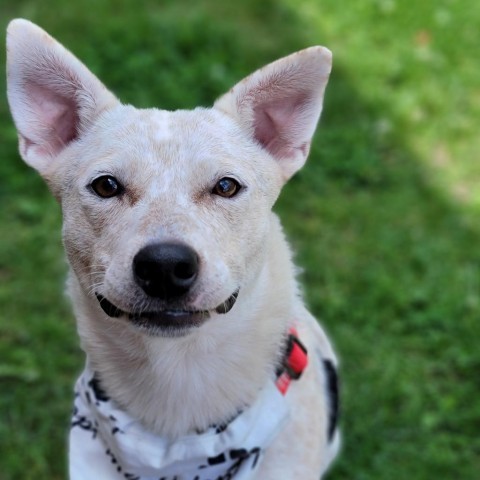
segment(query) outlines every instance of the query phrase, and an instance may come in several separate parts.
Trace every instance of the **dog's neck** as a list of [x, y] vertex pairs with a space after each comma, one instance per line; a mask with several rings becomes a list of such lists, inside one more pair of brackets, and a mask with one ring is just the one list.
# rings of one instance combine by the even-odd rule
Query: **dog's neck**
[[98, 315], [98, 304], [84, 293], [72, 273], [70, 282], [82, 345], [91, 368], [96, 371], [106, 392], [133, 417], [138, 419], [151, 431], [174, 438], [195, 431], [201, 431], [214, 424], [220, 424], [230, 419], [240, 410], [253, 402], [262, 386], [274, 376], [275, 367], [280, 354], [284, 337], [293, 318], [292, 305], [297, 303], [291, 299], [297, 295], [295, 281], [277, 284], [278, 279], [293, 278], [290, 270], [287, 275], [281, 269], [293, 269], [289, 252], [282, 235], [278, 235], [275, 242], [282, 243], [269, 251], [277, 252], [274, 259], [270, 254], [252, 285], [243, 288], [235, 306], [228, 314], [214, 316], [203, 325], [186, 336], [178, 338], [149, 337], [137, 332], [127, 322]]

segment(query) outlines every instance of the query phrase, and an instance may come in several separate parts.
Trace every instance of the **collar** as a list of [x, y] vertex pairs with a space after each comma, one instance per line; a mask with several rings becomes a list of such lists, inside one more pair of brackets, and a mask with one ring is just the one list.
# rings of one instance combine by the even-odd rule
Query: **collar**
[[187, 435], [174, 441], [147, 431], [139, 422], [120, 409], [101, 391], [93, 373], [87, 367], [76, 383], [74, 408], [70, 433], [70, 480], [90, 480], [95, 477], [104, 480], [148, 480], [160, 478], [166, 480], [187, 480], [228, 479], [249, 480], [257, 469], [264, 452], [282, 428], [289, 416], [289, 409], [285, 397], [291, 381], [299, 378], [307, 364], [307, 354], [296, 333], [292, 328], [288, 333], [285, 349], [275, 382], [269, 382], [261, 391], [254, 404], [242, 412], [221, 429], [214, 428], [199, 434]]
[[277, 370], [277, 378], [275, 384], [282, 395], [286, 394], [290, 386], [292, 380], [298, 380], [307, 366], [308, 362], [308, 353], [306, 348], [299, 339], [297, 331], [295, 327], [291, 327], [289, 330], [284, 353], [280, 364]]

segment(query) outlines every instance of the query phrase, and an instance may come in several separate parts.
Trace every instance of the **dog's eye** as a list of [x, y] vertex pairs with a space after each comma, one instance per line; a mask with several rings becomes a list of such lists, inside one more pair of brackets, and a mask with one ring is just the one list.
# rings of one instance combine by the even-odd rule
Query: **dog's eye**
[[104, 175], [97, 178], [91, 183], [91, 187], [96, 194], [103, 198], [109, 198], [118, 195], [123, 192], [123, 188], [121, 185], [113, 176], [108, 175]]
[[224, 177], [217, 182], [214, 187], [212, 191], [213, 194], [218, 195], [225, 198], [230, 198], [236, 195], [240, 190], [242, 188], [238, 181], [232, 178]]

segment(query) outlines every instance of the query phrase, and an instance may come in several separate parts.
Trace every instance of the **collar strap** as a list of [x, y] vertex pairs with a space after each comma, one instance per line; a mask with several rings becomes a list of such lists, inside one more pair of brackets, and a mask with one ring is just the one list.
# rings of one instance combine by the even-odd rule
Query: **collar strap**
[[284, 395], [286, 394], [292, 380], [297, 380], [300, 378], [308, 363], [308, 353], [306, 348], [299, 339], [297, 331], [294, 327], [291, 327], [288, 334], [285, 352], [280, 365], [277, 371], [276, 385], [279, 391]]

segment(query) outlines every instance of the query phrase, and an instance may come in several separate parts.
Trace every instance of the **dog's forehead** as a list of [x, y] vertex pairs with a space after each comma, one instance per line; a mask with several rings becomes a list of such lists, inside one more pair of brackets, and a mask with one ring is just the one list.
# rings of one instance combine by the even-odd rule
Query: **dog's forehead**
[[[152, 157], [168, 166], [169, 161], [178, 162], [185, 157], [190, 161], [212, 156], [220, 158], [238, 155], [238, 150], [249, 146], [237, 140], [241, 134], [239, 127], [225, 115], [213, 109], [178, 110], [173, 112], [155, 109], [135, 109], [131, 107], [121, 107], [106, 117], [106, 121], [109, 125], [111, 139], [115, 139], [114, 148], [126, 154], [145, 158]], [[142, 158], [136, 158], [137, 162]]]
[[275, 196], [281, 185], [280, 174], [276, 164], [237, 122], [226, 114], [216, 109], [199, 108], [192, 110], [167, 111], [154, 109], [139, 109], [129, 106], [120, 106], [105, 113], [81, 141], [73, 145], [62, 167], [56, 172], [56, 176], [63, 185], [62, 191], [68, 190], [65, 185], [78, 185], [80, 189], [102, 175], [112, 175], [135, 194], [135, 198], [154, 201], [171, 197], [173, 191], [179, 200], [182, 195], [187, 200], [199, 192], [211, 189], [221, 177], [233, 177], [245, 185], [255, 186], [267, 196]]
[[209, 184], [219, 175], [237, 174], [240, 179], [255, 181], [253, 177], [264, 175], [265, 166], [258, 169], [258, 157], [263, 154], [259, 148], [233, 119], [215, 109], [198, 108], [194, 110], [167, 111], [155, 109], [138, 109], [128, 106], [122, 106], [106, 113], [87, 138], [89, 160], [78, 166], [87, 178], [106, 173], [116, 176], [120, 179], [143, 187], [144, 191], [162, 192], [174, 184], [177, 190], [179, 184]]

